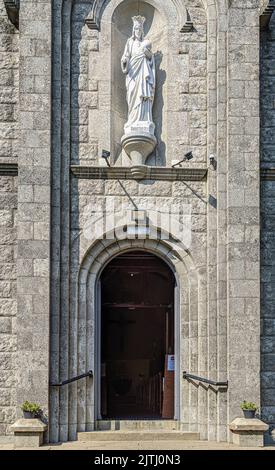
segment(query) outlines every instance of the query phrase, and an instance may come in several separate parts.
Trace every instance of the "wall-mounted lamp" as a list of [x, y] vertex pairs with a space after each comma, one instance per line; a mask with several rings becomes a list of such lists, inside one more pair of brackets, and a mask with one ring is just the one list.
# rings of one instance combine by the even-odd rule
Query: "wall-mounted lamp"
[[102, 157], [106, 162], [107, 166], [109, 167], [111, 166], [109, 160], [110, 156], [110, 152], [106, 150], [102, 150]]
[[172, 169], [173, 168], [177, 166], [186, 161], [188, 161], [192, 159], [193, 159], [193, 154], [191, 150], [190, 152], [186, 153], [184, 157], [181, 161], [176, 163], [172, 165]]

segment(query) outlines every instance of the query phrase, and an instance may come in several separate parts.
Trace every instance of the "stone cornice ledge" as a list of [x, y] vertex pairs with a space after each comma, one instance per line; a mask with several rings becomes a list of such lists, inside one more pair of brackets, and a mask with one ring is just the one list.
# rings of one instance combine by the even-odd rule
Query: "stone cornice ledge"
[[16, 163], [4, 163], [0, 162], [0, 176], [17, 176], [18, 174], [18, 164]]
[[17, 29], [19, 29], [19, 14], [20, 4], [20, 0], [4, 0], [5, 7], [10, 21], [12, 22]]
[[[156, 167], [147, 166], [146, 169], [146, 173], [143, 179], [148, 180], [178, 181], [201, 181], [207, 178], [207, 168], [178, 168]], [[131, 167], [100, 167], [72, 165], [71, 167], [71, 171], [74, 176], [79, 179], [112, 179], [125, 180], [140, 179], [135, 177], [131, 171]]]

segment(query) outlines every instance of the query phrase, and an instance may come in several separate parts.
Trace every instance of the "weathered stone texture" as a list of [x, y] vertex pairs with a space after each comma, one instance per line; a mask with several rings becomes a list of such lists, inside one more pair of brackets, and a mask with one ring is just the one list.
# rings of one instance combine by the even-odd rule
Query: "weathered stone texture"
[[[262, 181], [261, 192], [261, 320], [262, 324], [261, 335], [261, 351], [262, 355], [261, 374], [262, 414], [263, 418], [271, 425], [270, 430], [266, 437], [267, 442], [274, 443], [275, 437], [275, 402], [274, 398], [275, 394], [275, 292], [274, 288], [275, 268], [275, 180]], [[267, 31], [262, 33], [261, 42], [261, 167], [268, 168], [274, 167], [275, 159], [275, 143], [274, 139], [275, 131], [275, 71], [274, 66], [275, 44], [275, 17], [274, 14]]]
[[[120, 60], [125, 44], [125, 22], [122, 18], [123, 14], [129, 16], [129, 6], [126, 12], [119, 6], [115, 13], [117, 22], [121, 22], [114, 28], [109, 14], [102, 24], [100, 33], [85, 26], [84, 20], [90, 12], [89, 3], [75, 2], [71, 15], [71, 35], [72, 39], [71, 48], [71, 158], [73, 163], [92, 164], [102, 163], [100, 158], [102, 148], [111, 149], [112, 159], [117, 164], [129, 164], [129, 159], [122, 150], [120, 141], [123, 134], [123, 127], [127, 119], [127, 109], [124, 86], [125, 78], [120, 70]], [[142, 14], [149, 15], [148, 22], [154, 22], [149, 33], [155, 49], [160, 52], [156, 55], [158, 79], [153, 114], [156, 125], [157, 147], [154, 155], [150, 157], [150, 163], [159, 165], [168, 164], [173, 160], [180, 160], [186, 152], [193, 150], [195, 157], [193, 164], [199, 165], [206, 160], [207, 130], [207, 15], [201, 2], [187, 4], [196, 27], [193, 32], [181, 34], [171, 13], [170, 21], [163, 21], [170, 7], [166, 5], [162, 14], [157, 21], [151, 19], [150, 12], [145, 5], [141, 5]], [[116, 32], [122, 28], [123, 36]]]
[[[77, 431], [92, 429], [94, 425], [96, 392], [89, 381], [49, 391], [49, 381], [65, 380], [94, 366], [95, 328], [93, 305], [96, 275], [110, 257], [119, 253], [123, 247], [145, 248], [166, 255], [173, 265], [173, 253], [159, 241], [99, 241], [88, 237], [100, 224], [89, 225], [97, 210], [112, 202], [143, 208], [148, 205], [157, 209], [182, 203], [190, 208], [191, 241], [182, 261], [175, 262], [184, 287], [180, 293], [181, 365], [191, 372], [217, 380], [230, 380], [227, 394], [180, 382], [182, 427], [187, 431], [200, 431], [203, 438], [225, 440], [229, 438], [227, 424], [240, 413], [239, 404], [244, 399], [260, 402], [260, 340], [259, 125], [259, 0], [230, 0], [230, 7], [223, 0], [189, 0], [178, 2], [155, 0], [142, 6], [149, 13], [156, 4], [162, 15], [151, 15], [153, 43], [160, 50], [156, 106], [158, 153], [149, 163], [171, 166], [172, 160], [181, 160], [186, 152], [192, 150], [195, 158], [186, 164], [191, 168], [208, 165], [207, 182], [110, 180], [77, 180], [70, 174], [70, 164], [91, 165], [102, 164], [101, 149], [111, 150], [112, 164], [129, 164], [121, 153], [120, 142], [126, 111], [124, 79], [120, 71], [121, 52], [130, 33], [123, 24], [126, 6], [129, 16], [135, 2], [101, 2], [103, 18], [100, 30], [90, 29], [85, 22], [93, 3], [89, 1], [36, 0], [20, 1], [20, 35], [8, 21], [4, 5], [0, 0], [0, 160], [12, 160], [18, 153], [19, 161], [17, 217], [16, 178], [0, 176], [0, 433], [9, 433], [8, 426], [20, 411], [19, 405], [26, 399], [38, 402], [50, 416], [49, 430], [52, 441], [75, 439]], [[275, 180], [262, 183], [262, 269], [261, 410], [265, 419], [271, 424], [270, 439], [275, 432], [275, 297], [274, 290], [275, 266]], [[275, 45], [275, 17], [262, 37], [261, 124], [262, 166], [273, 167], [275, 162], [275, 76], [274, 67]], [[180, 32], [185, 3], [195, 28], [188, 32]], [[213, 155], [218, 167], [209, 164], [209, 155]], [[18, 366], [19, 386], [12, 371]], [[90, 285], [85, 284], [90, 269]]]
[[267, 167], [274, 166], [275, 160], [275, 151], [274, 153], [275, 143], [274, 137], [275, 123], [275, 75], [274, 64], [275, 42], [274, 34], [275, 26], [275, 19], [273, 14], [273, 18], [269, 26], [269, 31], [262, 33], [261, 50], [261, 111], [262, 109], [261, 118], [261, 162], [262, 166]]
[[[122, 78], [117, 79], [121, 47], [129, 33], [121, 39], [113, 27], [124, 12], [123, 8], [116, 10], [112, 2], [107, 3], [100, 31], [89, 30], [84, 20], [89, 11], [89, 2], [76, 2], [72, 10], [60, 8], [62, 1], [56, 0], [55, 4], [54, 43], [54, 107], [53, 172], [54, 182], [53, 271], [52, 316], [51, 378], [56, 380], [86, 369], [94, 360], [93, 352], [89, 357], [81, 355], [89, 347], [94, 348], [94, 322], [83, 306], [86, 302], [84, 280], [77, 286], [79, 268], [83, 259], [96, 257], [102, 248], [100, 263], [104, 263], [117, 247], [110, 245], [105, 252], [100, 241], [91, 254], [92, 239], [87, 238], [87, 231], [97, 208], [102, 208], [107, 201], [116, 200], [130, 204], [131, 197], [140, 207], [148, 202], [161, 207], [169, 200], [175, 203], [180, 201], [191, 205], [192, 241], [190, 248], [194, 272], [183, 283], [191, 288], [188, 296], [184, 289], [180, 294], [183, 302], [181, 355], [184, 366], [204, 376], [230, 380], [230, 393], [216, 394], [184, 384], [181, 389], [183, 425], [186, 430], [200, 430], [203, 438], [227, 440], [227, 423], [239, 413], [239, 403], [245, 398], [260, 401], [259, 290], [259, 112], [258, 2], [249, 0], [241, 2], [232, 1], [230, 10], [221, 0], [217, 12], [214, 1], [207, 2], [206, 12], [200, 0], [185, 1], [195, 28], [188, 33], [179, 33], [174, 2], [154, 2], [167, 19], [168, 41], [158, 23], [157, 30], [158, 47], [163, 53], [160, 81], [164, 80], [161, 105], [158, 111], [162, 118], [162, 151], [166, 156], [165, 162], [158, 157], [153, 163], [170, 165], [172, 160], [182, 158], [185, 151], [193, 150], [195, 158], [187, 165], [200, 166], [213, 154], [217, 157], [217, 172], [210, 168], [207, 183], [184, 183], [123, 181], [124, 188], [116, 181], [76, 181], [69, 177], [69, 162], [95, 165], [103, 147], [111, 151], [113, 157], [118, 156], [125, 100]], [[93, 427], [94, 408], [87, 407], [85, 385], [69, 390], [51, 391], [51, 433], [53, 440], [73, 438], [77, 431]], [[78, 340], [74, 331], [78, 324], [80, 331], [90, 331], [92, 335]], [[245, 315], [250, 320], [246, 337], [241, 332]], [[29, 198], [33, 195], [25, 188], [24, 198]], [[112, 164], [121, 164], [120, 159], [113, 158]], [[94, 405], [93, 389], [89, 398]], [[95, 296], [91, 288], [88, 295]]]
[[169, 143], [167, 149], [167, 162], [169, 165], [170, 160], [181, 160], [183, 155], [192, 149], [195, 158], [195, 162], [199, 165], [206, 161], [207, 131], [207, 30], [207, 16], [204, 8], [201, 2], [186, 1], [186, 5], [193, 22], [197, 25], [192, 32], [181, 34], [178, 37], [179, 45], [176, 49], [173, 59], [175, 64], [175, 69], [172, 68], [172, 74], [176, 74], [176, 70], [180, 71], [180, 77], [174, 88], [175, 92], [170, 100], [169, 113], [169, 119], [170, 127], [168, 127]]
[[16, 316], [17, 312], [16, 279], [16, 222], [17, 196], [16, 181], [14, 177], [6, 176], [0, 176], [0, 420], [1, 434], [9, 434], [9, 425], [13, 423], [15, 415], [16, 373]]
[[49, 293], [49, 272], [50, 238], [49, 232], [50, 216], [50, 185], [51, 179], [50, 168], [51, 154], [50, 150], [51, 134], [51, 0], [31, 0], [27, 2], [20, 2], [20, 94], [19, 98], [20, 140], [18, 187], [18, 260], [17, 264], [18, 336], [18, 348], [17, 361], [19, 386], [17, 388], [17, 415], [21, 414], [20, 406], [26, 399], [40, 404], [46, 415], [48, 406]]
[[229, 239], [227, 245], [228, 312], [228, 378], [230, 386], [228, 394], [229, 420], [233, 419], [240, 414], [240, 403], [245, 399], [260, 404], [260, 262], [259, 237], [260, 233], [259, 208], [259, 62], [259, 14], [256, 1], [248, 1], [240, 2], [233, 0], [228, 13], [228, 129], [228, 160], [217, 164], [223, 166], [227, 179], [227, 227]]
[[[99, 84], [95, 73], [91, 74], [89, 68], [89, 62], [94, 64], [98, 57], [99, 43], [99, 35], [98, 31], [92, 31], [85, 25], [83, 20], [88, 14], [91, 7], [87, 4], [76, 3], [72, 12], [72, 47], [71, 52], [73, 60], [71, 67], [71, 154], [72, 162], [76, 163], [81, 162], [86, 165], [93, 164], [98, 161], [99, 143], [102, 133], [101, 118], [98, 114], [99, 104]], [[88, 127], [92, 117], [96, 117], [98, 130], [91, 135]], [[102, 82], [106, 79], [102, 76]]]
[[11, 161], [16, 159], [18, 152], [17, 148], [18, 134], [18, 89], [19, 83], [18, 79], [19, 67], [19, 37], [18, 32], [13, 25], [9, 21], [3, 0], [0, 0], [0, 67], [1, 71], [0, 78], [0, 161]]

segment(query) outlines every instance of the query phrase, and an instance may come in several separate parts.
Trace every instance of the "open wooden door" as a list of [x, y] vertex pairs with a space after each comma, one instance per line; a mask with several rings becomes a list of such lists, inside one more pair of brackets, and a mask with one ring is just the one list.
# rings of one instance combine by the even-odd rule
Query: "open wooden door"
[[101, 412], [102, 418], [115, 419], [149, 419], [174, 418], [174, 372], [170, 370], [174, 355], [174, 292], [175, 280], [172, 272], [166, 263], [156, 256], [140, 251], [121, 255], [111, 261], [102, 273], [101, 282], [101, 297], [102, 301], [101, 324]]

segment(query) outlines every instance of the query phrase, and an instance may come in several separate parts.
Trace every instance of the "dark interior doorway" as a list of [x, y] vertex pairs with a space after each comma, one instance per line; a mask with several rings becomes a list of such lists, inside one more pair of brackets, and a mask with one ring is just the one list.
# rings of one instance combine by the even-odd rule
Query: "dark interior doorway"
[[140, 251], [135, 251], [118, 256], [110, 262], [102, 273], [101, 282], [101, 300], [102, 304], [101, 331], [101, 415], [103, 419], [174, 419], [174, 295], [175, 279], [173, 273], [165, 262], [152, 254]]

